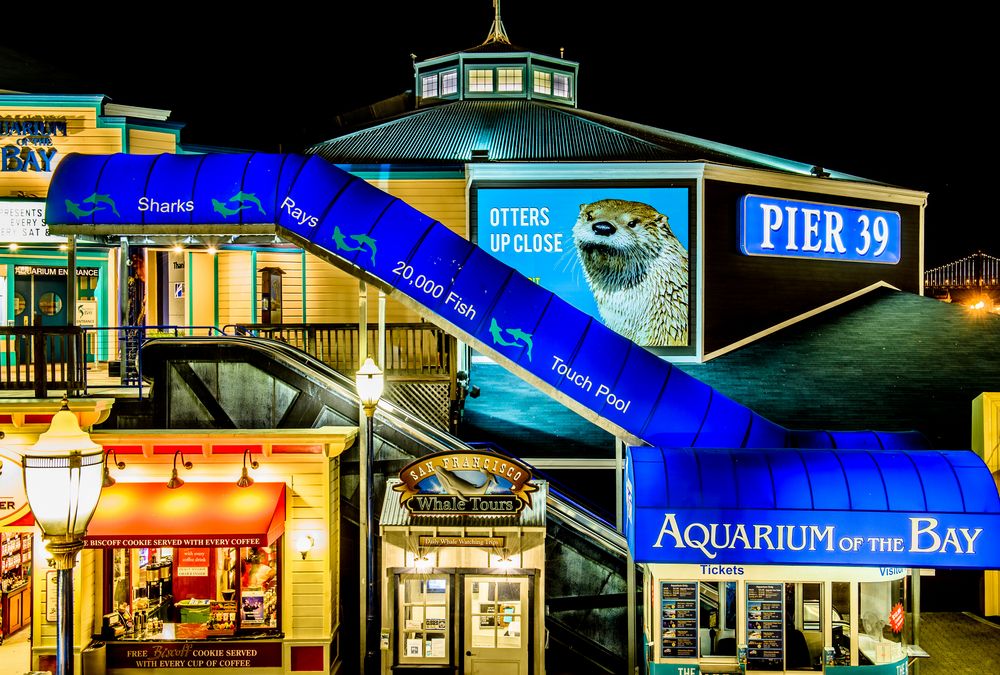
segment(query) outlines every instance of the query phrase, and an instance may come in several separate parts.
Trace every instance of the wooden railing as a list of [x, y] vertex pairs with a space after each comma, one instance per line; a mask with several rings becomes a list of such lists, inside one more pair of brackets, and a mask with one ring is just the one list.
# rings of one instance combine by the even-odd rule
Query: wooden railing
[[[387, 376], [450, 380], [453, 375], [451, 371], [455, 353], [455, 340], [441, 329], [429, 323], [386, 323], [386, 358], [385, 371]], [[307, 353], [346, 375], [353, 376], [359, 364], [359, 332], [357, 324], [236, 324], [223, 327], [226, 334], [251, 335], [283, 341]], [[368, 324], [368, 353], [375, 354], [377, 347], [377, 324]]]
[[42, 326], [38, 324], [30, 327], [0, 327], [0, 390], [33, 390], [35, 397], [44, 398], [50, 389], [64, 390], [71, 396], [81, 395], [86, 389], [86, 367], [84, 329], [76, 326]]

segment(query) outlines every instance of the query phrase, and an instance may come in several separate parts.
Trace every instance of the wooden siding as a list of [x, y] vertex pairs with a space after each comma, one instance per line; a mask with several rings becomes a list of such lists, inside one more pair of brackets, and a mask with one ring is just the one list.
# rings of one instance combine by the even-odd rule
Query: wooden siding
[[[285, 273], [282, 277], [282, 323], [302, 323], [302, 254], [297, 251], [288, 253], [275, 251], [260, 251], [257, 255], [257, 291], [256, 296], [257, 308], [262, 306], [263, 287], [261, 283], [261, 270], [266, 267], [278, 267]], [[258, 322], [263, 320], [258, 312]]]
[[[186, 320], [189, 325], [200, 326], [210, 326], [215, 324], [215, 306], [206, 299], [216, 297], [215, 289], [214, 256], [205, 253], [197, 252], [189, 257], [188, 261], [191, 266], [190, 275], [191, 282], [186, 301], [188, 308]], [[204, 334], [200, 330], [197, 334]]]
[[247, 251], [221, 251], [218, 253], [219, 279], [217, 298], [219, 306], [219, 320], [220, 328], [228, 324], [251, 322], [251, 297], [249, 292], [251, 280], [251, 253]]
[[468, 220], [466, 210], [465, 179], [442, 179], [426, 180], [414, 179], [398, 180], [384, 179], [382, 180], [368, 180], [369, 183], [400, 199], [419, 211], [439, 221], [451, 230], [468, 239]]
[[128, 133], [130, 154], [148, 154], [175, 153], [177, 137], [174, 133], [170, 133], [137, 129], [129, 129]]

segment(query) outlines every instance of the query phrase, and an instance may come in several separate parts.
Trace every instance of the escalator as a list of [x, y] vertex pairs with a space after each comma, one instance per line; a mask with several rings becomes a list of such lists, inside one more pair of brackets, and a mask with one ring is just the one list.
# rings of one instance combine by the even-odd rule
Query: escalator
[[[247, 337], [153, 338], [142, 347], [142, 375], [152, 380], [151, 396], [147, 400], [148, 425], [157, 428], [306, 428], [327, 425], [358, 425], [359, 404], [353, 381], [309, 355], [279, 341]], [[540, 472], [534, 474], [548, 481], [545, 603], [550, 649], [546, 657], [574, 663], [587, 672], [622, 672], [626, 652], [626, 540], [613, 526], [586, 506], [587, 501]], [[504, 450], [488, 444], [471, 445], [427, 424], [391, 402], [391, 392], [381, 400], [375, 418], [374, 491], [377, 504], [385, 497], [385, 482], [418, 456], [449, 450], [472, 451], [485, 447], [497, 453]], [[341, 486], [344, 519], [356, 526], [358, 476], [356, 451], [349, 451], [342, 457]]]

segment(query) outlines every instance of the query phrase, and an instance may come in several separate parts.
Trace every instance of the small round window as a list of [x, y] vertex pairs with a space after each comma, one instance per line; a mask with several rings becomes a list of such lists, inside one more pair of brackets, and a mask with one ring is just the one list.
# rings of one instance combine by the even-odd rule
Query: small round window
[[53, 292], [46, 292], [39, 299], [39, 309], [44, 315], [53, 316], [59, 314], [63, 307], [63, 300], [59, 295]]
[[20, 315], [25, 311], [26, 305], [26, 301], [24, 296], [19, 292], [15, 292], [14, 297], [14, 311], [15, 315]]

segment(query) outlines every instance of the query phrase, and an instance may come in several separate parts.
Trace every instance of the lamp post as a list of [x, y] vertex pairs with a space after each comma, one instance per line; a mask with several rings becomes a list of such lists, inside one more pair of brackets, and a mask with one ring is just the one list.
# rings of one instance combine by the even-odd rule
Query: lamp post
[[372, 524], [373, 500], [373, 474], [371, 456], [374, 446], [373, 415], [384, 390], [384, 374], [369, 356], [356, 374], [356, 387], [365, 416], [365, 432], [361, 437], [359, 447], [359, 537], [364, 536], [364, 546], [359, 541], [361, 582], [360, 587], [361, 632], [360, 637], [360, 671], [370, 675], [375, 672], [374, 666], [376, 647], [373, 630], [375, 624], [374, 609], [374, 557], [373, 552], [374, 540]]
[[77, 554], [82, 550], [87, 527], [95, 511], [102, 488], [104, 455], [102, 447], [94, 443], [80, 427], [76, 417], [69, 409], [68, 402], [64, 397], [61, 409], [54, 415], [49, 428], [23, 456], [23, 475], [27, 499], [34, 518], [48, 543], [47, 548], [52, 554], [57, 572], [57, 675], [73, 675], [73, 571]]

